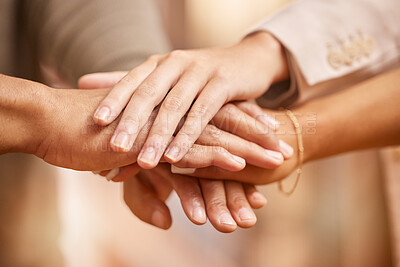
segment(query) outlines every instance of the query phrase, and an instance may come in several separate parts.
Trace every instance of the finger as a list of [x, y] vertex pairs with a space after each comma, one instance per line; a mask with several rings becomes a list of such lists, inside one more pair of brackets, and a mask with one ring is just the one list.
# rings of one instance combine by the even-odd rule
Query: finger
[[[205, 129], [199, 138], [195, 143], [207, 146], [222, 147], [229, 151], [230, 153], [246, 160], [246, 163], [264, 168], [270, 169], [275, 168], [279, 166], [283, 163], [283, 158], [279, 152], [278, 161], [274, 155], [278, 152], [276, 152], [266, 149], [252, 142], [250, 142], [240, 137], [235, 135], [219, 129], [213, 125], [207, 125]], [[193, 160], [189, 152], [183, 159], [187, 158], [188, 161]], [[200, 168], [198, 165], [196, 168]]]
[[262, 193], [260, 193], [254, 185], [247, 184], [243, 184], [244, 190], [247, 197], [249, 203], [253, 209], [259, 209], [263, 207], [267, 204], [267, 200]]
[[166, 201], [173, 189], [173, 188], [168, 178], [165, 177], [154, 171], [150, 170], [143, 170], [140, 174], [144, 174], [139, 177], [141, 179], [143, 183], [152, 188], [153, 188], [156, 194], [160, 200], [165, 201]]
[[[164, 98], [168, 91], [179, 78], [181, 74], [181, 68], [179, 64], [171, 63], [168, 61], [164, 61], [145, 79], [135, 91], [130, 99], [128, 104], [117, 127], [111, 140], [111, 145], [115, 152], [126, 152], [130, 150], [136, 139], [138, 133], [145, 124], [153, 110]], [[125, 82], [124, 88], [130, 84]]]
[[116, 177], [120, 172], [120, 168], [113, 168], [115, 169], [102, 171], [97, 172], [93, 172], [94, 174], [99, 175], [103, 177], [108, 181], [110, 181]]
[[109, 124], [114, 121], [125, 107], [129, 101], [132, 95], [140, 84], [151, 74], [156, 67], [158, 62], [158, 57], [151, 57], [140, 65], [129, 72], [117, 83], [106, 97], [100, 104], [94, 114], [94, 119], [97, 124], [104, 126]]
[[171, 225], [172, 221], [170, 212], [168, 208], [163, 201], [160, 200], [152, 189], [144, 184], [137, 176], [124, 182], [124, 199], [126, 203], [130, 209], [137, 217], [143, 221], [151, 224], [162, 229], [168, 229]]
[[[233, 172], [227, 171], [218, 167], [196, 168], [184, 174], [188, 176], [208, 179], [219, 180], [231, 180], [246, 183], [257, 185], [268, 184], [280, 179], [276, 177], [285, 177], [290, 173], [286, 173], [286, 170], [281, 171], [281, 168], [270, 170], [266, 169], [260, 170], [260, 168], [252, 165], [248, 165], [242, 170], [237, 172]], [[175, 173], [180, 173], [179, 170]]]
[[276, 131], [279, 127], [279, 122], [271, 116], [266, 113], [261, 107], [254, 103], [252, 103], [248, 101], [239, 101], [241, 102], [236, 102], [234, 103], [238, 108], [244, 112], [262, 123]]
[[122, 167], [121, 167], [118, 175], [116, 175], [113, 179], [112, 177], [112, 181], [117, 182], [122, 182], [126, 180], [131, 178], [139, 173], [140, 169], [140, 168], [137, 163], [128, 166]]
[[[192, 146], [206, 126], [222, 106], [227, 100], [227, 94], [225, 89], [226, 85], [222, 80], [214, 79], [207, 84], [190, 110], [183, 126], [169, 146], [165, 154], [166, 160], [172, 164], [180, 161]], [[212, 100], [212, 105], [210, 102]]]
[[216, 166], [233, 172], [242, 170], [246, 166], [246, 162], [244, 159], [234, 155], [228, 152], [225, 148], [214, 146], [204, 146], [195, 144], [183, 158], [182, 160], [173, 165], [180, 168], [202, 168], [210, 166]]
[[178, 82], [162, 102], [157, 118], [158, 123], [153, 125], [148, 138], [144, 146], [138, 159], [138, 162], [141, 167], [146, 169], [153, 168], [157, 165], [165, 150], [180, 121], [190, 107], [199, 90], [204, 87], [206, 79], [205, 77], [201, 77], [198, 72], [190, 71], [182, 75]]
[[237, 227], [235, 220], [233, 219], [229, 210], [227, 207], [226, 200], [224, 185], [223, 181], [216, 181], [201, 179], [200, 183], [206, 205], [207, 215], [210, 221], [214, 228], [221, 232], [228, 233], [235, 231]]
[[207, 218], [206, 215], [204, 202], [201, 190], [197, 178], [171, 174], [168, 168], [168, 164], [155, 168], [154, 171], [167, 178], [176, 192], [180, 199], [182, 207], [187, 217], [194, 223], [200, 225], [206, 223]]
[[244, 190], [242, 184], [237, 182], [231, 181], [224, 181], [227, 198], [227, 204], [230, 211], [233, 217], [238, 225], [243, 228], [248, 228], [254, 226], [257, 221], [256, 215], [254, 213], [248, 201]]
[[253, 142], [269, 150], [270, 160], [275, 162], [278, 166], [282, 164], [284, 159], [282, 153], [285, 153], [289, 159], [293, 154], [293, 149], [287, 154], [285, 149], [281, 149], [280, 143], [281, 143], [272, 129], [243, 112], [233, 104], [229, 103], [222, 108], [213, 119], [213, 124], [219, 128], [226, 131], [241, 137], [251, 142]]
[[[265, 112], [262, 108], [255, 104], [248, 101], [243, 101], [239, 102], [235, 102], [235, 104], [239, 109], [262, 123], [275, 131], [279, 128], [279, 122]], [[292, 157], [294, 152], [293, 153], [293, 148], [288, 144], [282, 140], [279, 140], [279, 150], [283, 155], [285, 159], [288, 159]]]
[[124, 71], [120, 71], [116, 72], [112, 72], [94, 73], [85, 75], [78, 79], [78, 85], [80, 89], [93, 89], [110, 88], [116, 85], [123, 77], [127, 75], [128, 72]]

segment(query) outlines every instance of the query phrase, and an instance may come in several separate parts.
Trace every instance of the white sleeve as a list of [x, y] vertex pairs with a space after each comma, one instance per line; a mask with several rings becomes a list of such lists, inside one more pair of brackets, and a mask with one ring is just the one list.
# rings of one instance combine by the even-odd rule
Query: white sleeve
[[267, 92], [259, 101], [267, 105], [285, 105], [303, 102], [313, 98], [340, 90], [373, 76], [400, 65], [400, 0], [302, 0], [291, 5], [260, 24], [253, 31], [267, 31], [274, 35], [283, 45], [287, 51], [291, 77], [291, 86], [285, 90], [273, 88], [271, 92]]

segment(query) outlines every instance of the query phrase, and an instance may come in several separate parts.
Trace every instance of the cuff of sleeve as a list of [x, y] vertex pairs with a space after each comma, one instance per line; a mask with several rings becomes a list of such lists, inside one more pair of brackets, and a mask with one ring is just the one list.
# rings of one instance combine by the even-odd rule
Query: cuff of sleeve
[[285, 49], [287, 57], [289, 69], [289, 79], [272, 85], [265, 94], [257, 99], [257, 103], [261, 106], [265, 108], [275, 109], [281, 107], [290, 107], [297, 100], [298, 96], [298, 87], [297, 82], [296, 71], [294, 66], [292, 57], [289, 51]]

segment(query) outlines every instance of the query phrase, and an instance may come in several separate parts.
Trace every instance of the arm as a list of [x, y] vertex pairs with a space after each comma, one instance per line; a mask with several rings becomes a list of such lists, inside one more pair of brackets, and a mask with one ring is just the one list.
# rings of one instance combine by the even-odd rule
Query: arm
[[109, 149], [107, 145], [109, 137], [109, 131], [115, 127], [110, 124], [110, 128], [101, 128], [91, 123], [90, 118], [94, 111], [94, 104], [99, 103], [109, 89], [102, 90], [82, 91], [63, 89], [54, 89], [41, 84], [21, 79], [0, 75], [0, 121], [3, 126], [0, 130], [0, 153], [20, 152], [34, 154], [53, 165], [80, 170], [97, 170], [106, 166], [112, 168], [133, 163], [137, 154], [137, 149], [126, 155], [118, 154]]
[[[400, 116], [400, 68], [364, 82], [355, 86], [350, 89], [322, 99], [311, 102], [298, 109], [300, 113], [314, 112], [318, 115], [316, 132], [316, 136], [305, 134], [305, 141], [309, 151], [306, 155], [307, 161], [313, 160], [350, 151], [379, 147], [395, 145], [400, 144], [400, 126], [399, 122]], [[307, 130], [307, 121], [302, 118], [302, 123]]]
[[49, 97], [49, 93], [46, 87], [40, 84], [19, 79], [15, 79], [4, 75], [0, 75], [0, 126], [0, 154], [21, 152], [28, 153], [34, 153], [44, 135], [43, 128], [40, 124], [45, 115], [44, 104]]

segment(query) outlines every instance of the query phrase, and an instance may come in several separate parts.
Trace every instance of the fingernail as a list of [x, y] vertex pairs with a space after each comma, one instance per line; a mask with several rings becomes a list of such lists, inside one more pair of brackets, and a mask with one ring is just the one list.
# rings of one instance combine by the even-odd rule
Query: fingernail
[[196, 207], [193, 211], [192, 215], [192, 219], [197, 222], [200, 223], [205, 223], [206, 221], [206, 216], [204, 208], [198, 207]]
[[281, 165], [283, 163], [284, 159], [282, 153], [270, 150], [266, 150], [267, 157], [273, 162], [276, 164]]
[[107, 122], [111, 114], [111, 110], [107, 107], [103, 107], [105, 106], [102, 107], [96, 111], [94, 117], [98, 120], [103, 122]]
[[230, 215], [226, 213], [222, 214], [219, 218], [219, 223], [225, 225], [236, 226], [236, 223]]
[[152, 215], [151, 220], [151, 221], [153, 225], [162, 229], [166, 229], [166, 224], [163, 213], [162, 214], [159, 210], [155, 210]]
[[103, 171], [92, 171], [93, 174], [98, 175]]
[[245, 208], [241, 208], [238, 213], [239, 217], [241, 221], [254, 221], [256, 219], [254, 213], [249, 210], [250, 209]]
[[196, 170], [196, 168], [180, 168], [173, 165], [171, 165], [171, 173], [176, 174], [180, 174], [184, 175], [189, 174], [193, 174]]
[[236, 163], [234, 164], [240, 167], [244, 167], [246, 165], [246, 161], [242, 158], [234, 155], [232, 155], [232, 162]]
[[150, 146], [145, 149], [142, 149], [142, 150], [138, 158], [138, 160], [149, 165], [154, 165], [156, 156], [156, 152], [154, 148], [155, 147]]
[[113, 136], [112, 141], [111, 141], [114, 146], [122, 149], [127, 152], [128, 151], [130, 150], [129, 143], [129, 136], [127, 133], [123, 132], [122, 132], [118, 134]]
[[169, 159], [174, 162], [176, 162], [179, 155], [180, 151], [179, 147], [175, 146], [171, 148], [168, 148], [165, 154], [165, 157]]
[[119, 173], [120, 172], [120, 168], [115, 168], [113, 169], [107, 174], [105, 178], [106, 178], [106, 180], [110, 181], [116, 177]]
[[293, 156], [294, 151], [292, 147], [288, 144], [282, 140], [281, 141], [280, 139], [279, 144], [281, 151], [285, 157], [285, 158], [289, 158]]

